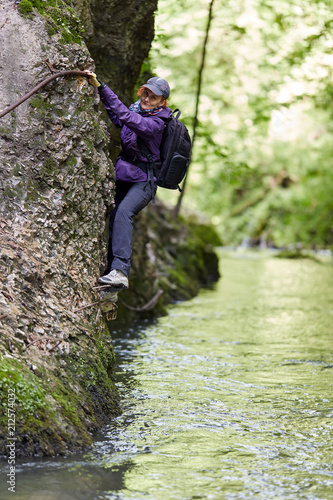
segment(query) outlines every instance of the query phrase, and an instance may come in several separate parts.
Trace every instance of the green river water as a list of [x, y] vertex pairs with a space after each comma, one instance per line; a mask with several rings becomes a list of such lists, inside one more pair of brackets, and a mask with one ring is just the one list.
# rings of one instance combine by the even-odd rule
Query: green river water
[[[80, 500], [115, 499], [119, 500], [266, 499], [333, 499], [333, 268], [331, 262], [319, 263], [309, 259], [296, 260], [278, 259], [271, 255], [253, 252], [225, 252], [221, 253], [221, 271], [223, 276], [212, 290], [204, 290], [192, 300], [171, 306], [168, 315], [153, 323], [138, 324], [126, 331], [115, 331], [113, 338], [118, 364], [117, 382], [122, 399], [123, 413], [97, 439], [94, 449], [89, 453], [69, 458], [36, 461], [26, 460], [19, 464], [15, 494], [7, 493], [3, 484], [0, 498], [20, 500]], [[2, 479], [6, 467], [1, 465]]]

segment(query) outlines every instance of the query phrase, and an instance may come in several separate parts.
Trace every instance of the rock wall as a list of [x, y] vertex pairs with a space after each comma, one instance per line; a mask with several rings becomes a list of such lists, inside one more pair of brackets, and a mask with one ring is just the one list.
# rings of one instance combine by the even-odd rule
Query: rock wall
[[[1, 252], [0, 301], [2, 402], [5, 407], [9, 388], [16, 389], [16, 413], [17, 453], [28, 455], [51, 455], [81, 448], [90, 442], [90, 432], [98, 428], [120, 409], [112, 378], [114, 356], [109, 332], [98, 308], [81, 309], [97, 300], [93, 287], [105, 264], [106, 248], [104, 235], [105, 219], [113, 204], [114, 172], [107, 148], [109, 138], [105, 125], [99, 118], [96, 95], [84, 78], [70, 77], [57, 80], [0, 120], [0, 218]], [[82, 31], [77, 15], [65, 2], [24, 2], [16, 8], [13, 0], [2, 0], [0, 8], [0, 29], [1, 73], [0, 110], [5, 108], [51, 74], [45, 60], [58, 71], [85, 68], [94, 69], [94, 63], [81, 37]], [[6, 416], [1, 415], [0, 428], [6, 429]], [[6, 436], [3, 432], [0, 453], [5, 450]]]

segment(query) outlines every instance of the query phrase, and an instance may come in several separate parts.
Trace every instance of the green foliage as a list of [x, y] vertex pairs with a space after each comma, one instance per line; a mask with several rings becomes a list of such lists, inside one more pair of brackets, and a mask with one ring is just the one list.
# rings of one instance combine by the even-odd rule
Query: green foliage
[[[245, 3], [241, 0], [214, 5], [214, 17], [208, 43], [199, 112], [199, 121], [184, 205], [203, 211], [210, 216], [227, 244], [238, 244], [245, 240], [255, 244], [260, 241], [278, 245], [301, 242], [309, 246], [333, 246], [332, 206], [333, 190], [331, 171], [332, 143], [332, 52], [333, 40], [332, 31], [331, 0], [315, 2], [300, 0], [295, 2], [258, 0]], [[208, 13], [209, 2], [189, 0], [172, 3], [160, 0], [156, 24], [156, 35], [150, 57], [150, 62], [156, 73], [169, 80], [171, 87], [171, 107], [180, 107], [185, 124], [191, 129], [196, 95], [198, 75]]]
[[26, 16], [32, 12], [33, 12], [33, 4], [28, 0], [21, 0], [19, 4], [18, 9], [21, 15]]

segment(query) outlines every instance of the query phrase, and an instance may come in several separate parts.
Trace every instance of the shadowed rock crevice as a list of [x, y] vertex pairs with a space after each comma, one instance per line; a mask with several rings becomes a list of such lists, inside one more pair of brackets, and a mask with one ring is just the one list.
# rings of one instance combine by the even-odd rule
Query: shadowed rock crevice
[[157, 0], [124, 0], [120, 1], [98, 0], [76, 0], [76, 8], [85, 27], [84, 39], [93, 58], [100, 77], [108, 83], [122, 100], [128, 105], [132, 102], [134, 86], [138, 78], [143, 60], [148, 55], [154, 35], [154, 13], [157, 7]]

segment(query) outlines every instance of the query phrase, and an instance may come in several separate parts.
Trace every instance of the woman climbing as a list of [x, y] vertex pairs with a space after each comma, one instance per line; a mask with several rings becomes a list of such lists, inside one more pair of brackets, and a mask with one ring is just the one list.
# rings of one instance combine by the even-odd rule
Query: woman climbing
[[122, 152], [115, 162], [116, 184], [115, 207], [110, 216], [109, 233], [108, 264], [106, 274], [99, 278], [98, 283], [105, 285], [110, 285], [120, 289], [128, 288], [128, 277], [130, 270], [132, 250], [133, 222], [133, 216], [137, 215], [154, 197], [157, 187], [153, 179], [149, 179], [146, 166], [148, 162], [147, 158], [141, 154], [137, 141], [138, 137], [148, 147], [155, 163], [160, 161], [160, 146], [164, 129], [166, 125], [163, 119], [171, 118], [172, 112], [167, 103], [170, 92], [169, 84], [163, 79], [158, 77], [151, 78], [138, 91], [139, 100], [127, 108], [107, 85], [99, 80], [94, 72], [85, 71], [89, 77], [89, 83], [97, 87], [103, 104], [110, 118], [115, 125], [122, 128], [121, 134]]

